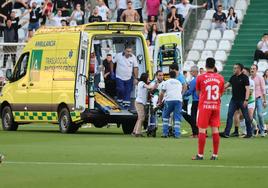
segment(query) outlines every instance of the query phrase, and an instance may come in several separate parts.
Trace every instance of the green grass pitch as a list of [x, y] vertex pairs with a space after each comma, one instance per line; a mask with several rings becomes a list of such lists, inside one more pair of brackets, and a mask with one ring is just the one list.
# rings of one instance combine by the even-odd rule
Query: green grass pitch
[[[0, 166], [0, 188], [78, 188], [82, 187], [93, 188], [142, 188], [140, 187], [165, 188], [179, 187], [186, 188], [198, 187], [203, 188], [237, 188], [241, 187], [246, 188], [250, 188], [258, 186], [263, 187], [268, 187], [268, 137], [247, 139], [237, 138], [221, 139], [221, 143], [219, 160], [215, 161], [209, 161], [211, 153], [212, 144], [210, 136], [207, 140], [205, 159], [204, 161], [192, 161], [191, 158], [196, 153], [197, 147], [197, 139], [190, 139], [188, 135], [183, 135], [181, 139], [161, 139], [159, 134], [157, 138], [134, 138], [128, 135], [123, 135], [122, 130], [115, 127], [98, 129], [94, 128], [81, 128], [77, 134], [59, 134], [57, 125], [24, 125], [15, 132], [10, 132], [0, 131], [0, 153], [5, 154], [5, 159]], [[187, 125], [183, 125], [183, 128], [190, 132]]]

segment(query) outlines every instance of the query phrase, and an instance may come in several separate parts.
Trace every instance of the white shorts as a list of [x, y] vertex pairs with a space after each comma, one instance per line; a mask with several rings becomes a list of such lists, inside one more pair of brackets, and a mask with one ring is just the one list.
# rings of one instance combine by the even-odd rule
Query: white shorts
[[255, 109], [255, 102], [248, 104], [248, 109]]

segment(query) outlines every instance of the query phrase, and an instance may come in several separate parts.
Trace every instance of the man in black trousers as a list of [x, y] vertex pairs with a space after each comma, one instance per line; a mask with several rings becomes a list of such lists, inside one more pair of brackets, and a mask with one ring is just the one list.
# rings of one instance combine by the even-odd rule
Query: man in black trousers
[[232, 128], [233, 118], [234, 114], [236, 110], [240, 109], [245, 119], [247, 131], [247, 135], [244, 135], [243, 138], [250, 138], [252, 137], [252, 133], [251, 122], [248, 111], [248, 101], [250, 93], [249, 82], [249, 77], [242, 73], [243, 68], [243, 64], [238, 63], [234, 65], [234, 74], [230, 79], [225, 85], [225, 89], [229, 87], [230, 86], [232, 86], [232, 97], [229, 106], [226, 125], [224, 132], [220, 133], [220, 136], [225, 138], [229, 138], [231, 129]]

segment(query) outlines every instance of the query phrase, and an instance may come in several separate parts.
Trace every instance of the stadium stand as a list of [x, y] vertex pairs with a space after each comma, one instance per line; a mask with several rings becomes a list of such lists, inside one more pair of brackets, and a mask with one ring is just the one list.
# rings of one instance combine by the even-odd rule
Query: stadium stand
[[[232, 71], [233, 64], [237, 63], [241, 63], [248, 67], [253, 63], [253, 57], [256, 46], [258, 42], [261, 38], [263, 34], [268, 31], [268, 1], [264, 0], [251, 0], [247, 10], [246, 9], [246, 3], [250, 2], [244, 0], [240, 0], [236, 2], [236, 9], [241, 9], [242, 13], [246, 13], [244, 18], [243, 23], [240, 27], [238, 34], [235, 40], [231, 51], [223, 71], [222, 73], [226, 79], [227, 79]], [[267, 67], [267, 60], [260, 60], [259, 62], [260, 70], [264, 70], [265, 67]]]
[[[229, 64], [226, 66], [228, 71], [225, 70], [225, 65], [229, 54], [232, 49], [232, 46], [235, 40], [236, 36], [240, 29], [240, 26], [244, 25], [244, 20], [245, 20], [244, 16], [246, 13], [248, 5], [250, 2], [250, 0], [237, 0], [235, 4], [235, 12], [237, 16], [239, 21], [236, 28], [232, 30], [226, 30], [222, 33], [218, 30], [211, 30], [211, 24], [213, 16], [216, 10], [207, 10], [202, 21], [201, 21], [199, 29], [196, 35], [191, 49], [188, 55], [187, 59], [192, 61], [200, 67], [204, 67], [204, 62], [207, 57], [214, 57], [217, 62], [217, 68], [219, 72], [223, 71], [223, 73], [230, 74]], [[229, 10], [222, 11], [227, 15]], [[197, 52], [199, 52], [199, 59], [197, 53]], [[253, 53], [249, 54], [253, 56]], [[191, 56], [194, 55], [194, 57]], [[256, 41], [255, 44], [256, 46]], [[243, 55], [245, 54], [240, 54]]]

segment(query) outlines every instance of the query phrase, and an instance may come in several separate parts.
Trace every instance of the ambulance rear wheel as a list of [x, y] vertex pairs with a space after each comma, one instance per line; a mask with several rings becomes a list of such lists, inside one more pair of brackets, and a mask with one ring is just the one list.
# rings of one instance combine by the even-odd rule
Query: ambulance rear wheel
[[2, 111], [2, 124], [3, 130], [8, 131], [16, 131], [18, 127], [18, 123], [15, 122], [14, 119], [11, 108], [9, 107], [11, 106], [5, 106]]
[[74, 133], [78, 130], [79, 126], [73, 123], [71, 119], [70, 113], [68, 109], [64, 107], [64, 108], [61, 109], [59, 113], [59, 124], [60, 132], [63, 133]]
[[132, 133], [135, 126], [136, 121], [129, 121], [131, 122], [126, 122], [122, 123], [122, 129], [124, 134], [131, 134]]

